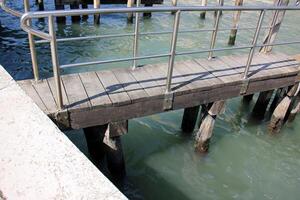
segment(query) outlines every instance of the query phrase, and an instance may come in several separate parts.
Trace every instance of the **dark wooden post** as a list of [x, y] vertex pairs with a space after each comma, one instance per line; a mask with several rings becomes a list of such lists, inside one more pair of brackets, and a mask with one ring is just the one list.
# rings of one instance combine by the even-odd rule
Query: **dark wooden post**
[[[99, 24], [100, 22], [100, 14], [95, 14], [94, 17], [94, 24]], [[93, 0], [93, 4], [94, 8], [100, 8], [100, 0]]]
[[[55, 0], [55, 9], [58, 10], [64, 10], [64, 7], [63, 0]], [[57, 17], [56, 20], [57, 23], [61, 23], [64, 24], [66, 23], [66, 17]]]
[[278, 88], [276, 91], [275, 95], [271, 104], [269, 110], [270, 113], [274, 113], [273, 112], [279, 103], [279, 101], [280, 103], [286, 94], [288, 90], [288, 88], [286, 87], [284, 88]]
[[[273, 17], [271, 23], [270, 22], [270, 27], [271, 27], [266, 34], [263, 44], [272, 44], [275, 40], [280, 28], [280, 27], [285, 15], [285, 11], [274, 11]], [[279, 6], [286, 6], [289, 4], [289, 0], [274, 0], [274, 5]], [[267, 53], [272, 51], [272, 46], [265, 46], [260, 49], [260, 53], [261, 52]]]
[[[237, 30], [239, 22], [240, 21], [241, 11], [235, 11], [233, 17], [233, 27], [230, 33], [228, 44], [229, 45], [235, 45], [235, 42], [238, 29]], [[243, 0], [235, 0], [235, 6], [242, 6], [243, 4]]]
[[295, 120], [296, 116], [300, 111], [300, 97], [298, 92], [298, 95], [295, 97], [295, 101], [291, 111], [288, 117], [288, 121], [291, 122]]
[[[143, 16], [147, 18], [151, 18], [152, 14], [151, 12], [146, 12], [142, 14], [144, 15]], [[145, 4], [145, 7], [151, 7], [154, 5], [152, 4]]]
[[252, 117], [254, 117], [258, 119], [263, 119], [265, 115], [266, 111], [267, 108], [273, 93], [273, 90], [269, 90], [271, 91], [265, 91], [260, 93], [256, 103], [253, 109], [252, 113]]
[[[70, 4], [70, 8], [73, 9], [79, 9], [79, 1], [77, 0], [75, 1]], [[72, 22], [75, 23], [79, 22], [81, 18], [79, 15], [75, 15], [77, 16], [71, 16]]]
[[[220, 6], [224, 6], [224, 0], [218, 0], [218, 5]], [[215, 14], [215, 18], [216, 17], [218, 12], [216, 10], [214, 14]], [[222, 13], [224, 12], [220, 11], [220, 15], [224, 14]]]
[[249, 104], [250, 102], [251, 101], [252, 101], [254, 94], [249, 94], [251, 95], [247, 95], [243, 96], [243, 103]]
[[199, 131], [197, 132], [196, 139], [195, 150], [200, 153], [204, 153], [208, 152], [209, 147], [209, 143], [210, 139], [212, 136], [214, 126], [216, 117], [220, 114], [224, 112], [225, 108], [225, 101], [217, 101], [219, 102], [214, 102], [209, 110], [206, 115], [201, 124]]
[[[88, 4], [87, 0], [82, 0], [82, 5], [81, 3], [82, 9], [88, 9]], [[88, 17], [88, 15], [83, 15], [82, 18], [84, 21], [88, 20], [89, 15]]]
[[110, 123], [108, 129], [106, 133], [103, 141], [107, 146], [106, 157], [107, 155], [107, 163], [108, 169], [113, 177], [116, 178], [122, 178], [126, 175], [125, 162], [122, 147], [121, 140], [121, 136], [127, 133], [128, 131], [128, 121], [125, 121], [121, 122], [114, 122]]
[[288, 92], [286, 96], [283, 99], [277, 106], [272, 115], [269, 126], [268, 127], [270, 133], [275, 133], [279, 132], [283, 125], [287, 117], [288, 111], [291, 107], [292, 99], [296, 96], [297, 96], [299, 92], [298, 87], [299, 87], [299, 83], [296, 83]]
[[98, 166], [100, 162], [104, 157], [105, 153], [105, 146], [103, 143], [104, 136], [108, 126], [107, 124], [105, 125], [97, 126], [86, 128], [83, 129], [85, 136], [89, 153], [91, 157], [93, 163], [98, 167], [100, 166]]
[[193, 132], [197, 119], [200, 107], [201, 106], [197, 106], [193, 107], [185, 108], [184, 111], [181, 127], [182, 131], [186, 133], [188, 133]]
[[[128, 13], [127, 16], [127, 20], [129, 23], [133, 23], [133, 13]], [[127, 7], [130, 8], [134, 6], [134, 0], [127, 0]]]
[[38, 5], [39, 11], [44, 11], [44, 0], [36, 0], [36, 4]]
[[[202, 11], [200, 14], [200, 18], [203, 19], [205, 19], [206, 15], [206, 11]], [[207, 6], [208, 0], [202, 0], [201, 2], [201, 6]]]

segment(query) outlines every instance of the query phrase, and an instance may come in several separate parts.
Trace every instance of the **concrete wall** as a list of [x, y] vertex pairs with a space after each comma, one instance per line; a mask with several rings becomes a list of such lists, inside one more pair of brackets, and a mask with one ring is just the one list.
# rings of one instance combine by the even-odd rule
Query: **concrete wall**
[[3, 68], [0, 65], [0, 199], [26, 199], [30, 200], [55, 199], [127, 199], [69, 140], [55, 125], [33, 102], [22, 90]]

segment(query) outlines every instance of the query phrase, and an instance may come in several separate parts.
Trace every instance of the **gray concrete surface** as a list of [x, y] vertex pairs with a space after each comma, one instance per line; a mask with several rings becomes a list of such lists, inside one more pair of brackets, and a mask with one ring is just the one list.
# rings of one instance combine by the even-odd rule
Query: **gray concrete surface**
[[0, 65], [0, 199], [26, 199], [30, 200], [55, 199], [127, 199], [88, 159], [87, 159], [37, 106], [33, 102], [22, 90], [5, 70]]

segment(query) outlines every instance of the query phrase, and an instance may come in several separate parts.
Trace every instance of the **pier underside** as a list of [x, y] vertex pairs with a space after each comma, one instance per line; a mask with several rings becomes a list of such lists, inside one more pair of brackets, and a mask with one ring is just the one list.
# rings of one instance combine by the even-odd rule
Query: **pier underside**
[[[76, 129], [105, 124], [149, 115], [166, 111], [165, 105], [166, 101], [165, 89], [168, 66], [165, 62], [164, 64], [145, 65], [134, 70], [130, 69], [120, 69], [81, 73], [62, 76], [64, 110], [58, 111], [57, 109], [55, 83], [53, 78], [44, 79], [37, 83], [32, 80], [25, 80], [17, 82], [45, 113], [62, 127]], [[212, 60], [202, 59], [198, 59], [176, 62], [174, 67], [172, 83], [173, 98], [171, 104], [173, 110], [196, 106], [202, 104], [228, 99], [242, 95], [246, 95], [292, 85], [300, 81], [299, 72], [299, 62], [293, 57], [277, 53], [270, 54], [255, 54], [249, 73], [249, 81], [243, 81], [242, 77], [245, 67], [248, 55], [230, 56], [218, 57]]]

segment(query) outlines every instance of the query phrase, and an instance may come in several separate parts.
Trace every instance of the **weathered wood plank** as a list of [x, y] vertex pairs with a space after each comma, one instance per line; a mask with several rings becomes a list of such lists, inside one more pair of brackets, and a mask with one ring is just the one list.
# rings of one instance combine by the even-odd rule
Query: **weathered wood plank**
[[19, 86], [23, 89], [28, 96], [32, 98], [32, 99], [37, 105], [41, 110], [47, 114], [50, 114], [46, 106], [32, 85], [32, 81], [30, 80], [24, 80], [22, 81], [18, 81]]
[[111, 100], [114, 105], [122, 105], [131, 103], [131, 100], [127, 93], [124, 89], [122, 85], [117, 79], [112, 71], [106, 71], [100, 71], [96, 72], [97, 76], [98, 76]]
[[[53, 95], [54, 99], [57, 105], [57, 98], [56, 85], [55, 81], [53, 77], [49, 78], [47, 80], [51, 91]], [[69, 100], [68, 100], [64, 86], [62, 84], [61, 90], [62, 88], [62, 95], [63, 103], [65, 108], [68, 108], [69, 104]]]
[[91, 108], [91, 104], [85, 90], [80, 78], [78, 74], [73, 74], [69, 75], [61, 76], [63, 84], [65, 88], [68, 100], [69, 100], [69, 104], [68, 109], [70, 111], [89, 110]]
[[48, 84], [47, 80], [45, 79], [38, 82], [33, 82], [32, 85], [35, 89], [46, 106], [48, 111], [51, 113], [53, 113], [57, 111], [57, 105], [55, 101], [52, 93]]
[[130, 69], [120, 69], [118, 70], [113, 70], [114, 75], [115, 75], [118, 80], [122, 85], [124, 89], [125, 90], [132, 101], [139, 101], [144, 100], [150, 96], [144, 91], [144, 90], [141, 86], [131, 74], [128, 70], [132, 70]]
[[93, 110], [95, 107], [102, 106], [107, 106], [112, 105], [112, 103], [103, 86], [95, 72], [88, 72], [86, 73], [80, 73], [79, 75], [82, 82], [84, 86], [86, 92], [91, 103]]

